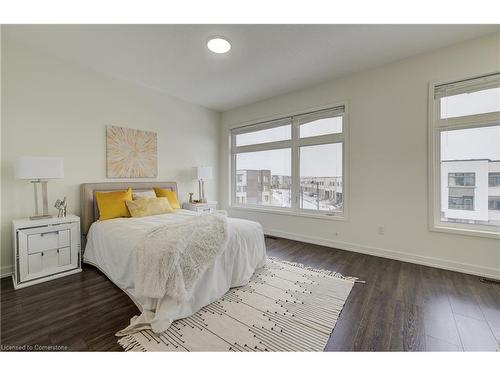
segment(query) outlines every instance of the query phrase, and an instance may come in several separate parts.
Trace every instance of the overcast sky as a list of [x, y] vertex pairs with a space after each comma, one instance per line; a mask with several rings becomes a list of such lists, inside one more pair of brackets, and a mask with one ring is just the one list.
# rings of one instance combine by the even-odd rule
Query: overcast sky
[[[454, 160], [483, 159], [500, 160], [500, 126], [493, 126], [481, 128], [441, 132], [441, 160]], [[445, 119], [477, 114], [495, 112], [500, 110], [500, 88], [492, 88], [474, 92], [448, 96], [440, 99], [441, 109], [441, 118]]]
[[493, 126], [489, 127], [481, 128], [447, 131], [441, 133], [441, 160], [456, 160], [479, 159], [483, 159], [500, 160], [500, 126]]
[[495, 112], [500, 110], [500, 88], [497, 87], [474, 92], [447, 96], [440, 99], [441, 101], [441, 118], [453, 118], [470, 115]]
[[[301, 177], [330, 177], [342, 175], [342, 144], [339, 143], [335, 144], [330, 144], [314, 146], [305, 146], [300, 148], [300, 173]], [[267, 169], [271, 170], [272, 175], [284, 175], [291, 176], [291, 153], [290, 149], [279, 149], [266, 151], [246, 153], [241, 153], [237, 155], [237, 169]], [[261, 131], [237, 135], [236, 142], [237, 146], [240, 146], [285, 140], [291, 139], [291, 125], [286, 125]], [[300, 137], [306, 137], [316, 136], [324, 134], [338, 133], [342, 131], [342, 117], [337, 117], [317, 120], [306, 124], [300, 127]]]
[[[342, 144], [330, 144], [314, 146], [301, 147], [300, 171], [301, 177], [329, 177], [342, 175]], [[291, 153], [290, 149], [280, 149], [274, 150], [246, 153], [237, 154], [237, 169], [258, 169], [269, 169], [273, 175], [284, 175], [291, 176]]]
[[271, 170], [271, 175], [282, 175], [291, 176], [291, 153], [290, 149], [277, 149], [279, 150], [274, 150], [255, 152], [237, 154], [237, 163], [236, 165], [238, 170], [243, 170], [247, 169], [251, 170], [254, 169], [258, 170], [267, 169]]

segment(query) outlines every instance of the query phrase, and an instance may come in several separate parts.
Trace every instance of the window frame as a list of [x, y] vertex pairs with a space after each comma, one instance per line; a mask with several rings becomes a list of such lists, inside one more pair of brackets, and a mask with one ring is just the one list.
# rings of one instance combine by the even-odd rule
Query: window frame
[[[488, 175], [488, 187], [494, 187], [492, 188], [499, 187], [500, 187], [500, 183], [492, 184], [490, 184], [490, 182], [492, 178], [496, 180], [500, 180], [500, 172], [489, 172]], [[493, 177], [490, 175], [494, 175]]]
[[440, 97], [443, 96], [441, 89], [447, 87], [447, 94], [452, 95], [465, 92], [478, 91], [498, 86], [500, 82], [500, 71], [482, 75], [443, 82], [430, 82], [428, 93], [428, 124], [427, 128], [428, 138], [428, 214], [429, 230], [434, 231], [499, 239], [500, 235], [500, 228], [488, 225], [441, 221], [441, 144], [441, 133], [445, 131], [478, 128], [500, 125], [500, 111], [488, 113], [441, 119]]
[[[476, 182], [475, 173], [476, 172], [449, 172], [448, 175], [448, 187], [465, 188], [471, 188], [476, 187], [475, 180]], [[452, 178], [453, 177], [450, 175], [456, 175], [453, 178], [462, 177], [464, 178], [464, 185], [459, 185], [455, 184], [455, 185], [450, 184], [450, 178]], [[465, 184], [466, 178], [471, 176], [465, 176], [468, 175], [472, 175], [474, 182], [472, 185], [469, 185]], [[462, 176], [456, 176], [458, 175], [464, 175]]]
[[[296, 201], [297, 209], [301, 212], [313, 214], [323, 214], [329, 216], [338, 217], [342, 217], [343, 214], [331, 212], [323, 210], [319, 210], [303, 208], [300, 207], [300, 152], [301, 147], [307, 147], [321, 145], [325, 145], [336, 144], [340, 143], [342, 146], [342, 157], [343, 171], [342, 180], [344, 180], [344, 148], [345, 144], [343, 140], [340, 142], [337, 138], [336, 141], [330, 141], [321, 143], [307, 144], [299, 144], [298, 149], [298, 156], [297, 175], [298, 177], [297, 196]], [[303, 140], [311, 138], [325, 137], [325, 135], [321, 136], [302, 138], [299, 140]], [[344, 186], [342, 186], [343, 199], [345, 198], [344, 191]], [[345, 210], [344, 200], [343, 202], [343, 207]], [[338, 132], [334, 135], [339, 134]], [[293, 179], [292, 184], [293, 186]]]
[[[234, 125], [229, 128], [229, 143], [230, 147], [229, 154], [230, 162], [229, 185], [229, 207], [233, 209], [251, 211], [256, 211], [331, 220], [348, 220], [349, 206], [349, 136], [348, 111], [348, 104], [346, 101], [291, 112]], [[236, 154], [245, 152], [263, 151], [283, 148], [291, 148], [291, 207], [280, 207], [251, 204], [242, 204], [237, 202], [235, 189], [236, 181]], [[303, 209], [299, 207], [300, 177], [300, 147], [334, 143], [343, 143], [342, 149], [343, 209], [341, 213], [337, 212], [319, 211], [312, 209]], [[343, 132], [303, 138], [299, 138], [299, 122], [300, 116], [311, 115], [316, 112], [332, 111], [332, 117], [338, 115], [343, 117]], [[266, 129], [281, 121], [285, 121], [289, 118], [292, 129], [290, 140], [271, 142], [254, 145], [236, 146], [236, 135], [253, 131]]]
[[[488, 199], [488, 210], [491, 211], [500, 211], [500, 196], [492, 195], [490, 196], [489, 194]], [[491, 209], [490, 206], [490, 200], [497, 201], [499, 202], [499, 209], [494, 209], [496, 208]]]
[[[472, 211], [474, 210], [474, 196], [449, 196], [448, 199], [448, 208], [451, 209], [455, 210]], [[462, 207], [450, 207], [450, 200], [454, 200], [452, 199], [461, 199], [462, 201]], [[472, 203], [470, 208], [466, 208], [465, 205], [466, 207], [465, 201], [467, 200], [471, 200]]]

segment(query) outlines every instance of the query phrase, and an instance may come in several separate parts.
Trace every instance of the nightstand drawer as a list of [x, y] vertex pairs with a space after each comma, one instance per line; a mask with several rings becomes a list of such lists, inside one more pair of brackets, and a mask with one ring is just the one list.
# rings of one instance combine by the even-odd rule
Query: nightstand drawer
[[69, 228], [64, 230], [56, 230], [49, 232], [37, 233], [28, 235], [28, 254], [39, 253], [37, 252], [48, 250], [66, 247], [70, 245], [70, 232]]
[[63, 267], [69, 265], [71, 256], [70, 247], [65, 247], [67, 248], [49, 250], [29, 255], [28, 258], [28, 273], [33, 276], [41, 276], [45, 274], [52, 273], [59, 267]]

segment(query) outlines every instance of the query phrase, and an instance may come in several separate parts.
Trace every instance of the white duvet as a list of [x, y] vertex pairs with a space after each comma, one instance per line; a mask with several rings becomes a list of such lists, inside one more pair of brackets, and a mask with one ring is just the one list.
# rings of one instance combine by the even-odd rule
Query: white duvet
[[167, 296], [161, 299], [155, 299], [142, 297], [136, 294], [134, 288], [134, 258], [132, 251], [145, 235], [153, 228], [159, 225], [170, 222], [179, 222], [197, 214], [191, 211], [179, 210], [174, 213], [140, 218], [126, 218], [114, 219], [93, 223], [87, 235], [87, 242], [83, 258], [84, 262], [94, 265], [100, 269], [107, 277], [130, 296], [143, 313], [139, 319], [133, 322], [135, 327], [152, 328], [156, 333], [166, 330], [174, 320], [190, 316], [204, 306], [209, 304], [223, 296], [230, 288], [247, 284], [255, 269], [264, 266], [266, 259], [266, 253], [262, 226], [258, 223], [242, 219], [228, 218], [228, 242], [223, 252], [217, 256], [213, 265], [209, 267], [203, 275], [195, 284], [190, 295], [187, 300], [181, 301]]

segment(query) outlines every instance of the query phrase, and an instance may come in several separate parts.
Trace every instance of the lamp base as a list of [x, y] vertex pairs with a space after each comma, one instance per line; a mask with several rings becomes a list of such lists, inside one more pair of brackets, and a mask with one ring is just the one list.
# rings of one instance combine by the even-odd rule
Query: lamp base
[[29, 219], [31, 220], [35, 220], [48, 219], [53, 217], [53, 215], [37, 215], [33, 216], [30, 216]]
[[207, 200], [205, 196], [204, 185], [204, 180], [200, 179], [199, 182], [199, 202], [202, 203], [207, 203]]
[[[53, 216], [48, 214], [48, 204], [47, 185], [47, 181], [39, 179], [32, 181], [34, 188], [35, 210], [35, 214], [29, 218], [32, 220], [37, 220], [50, 218]], [[38, 196], [38, 185], [42, 184], [42, 204], [43, 206], [41, 215], [39, 215]]]

